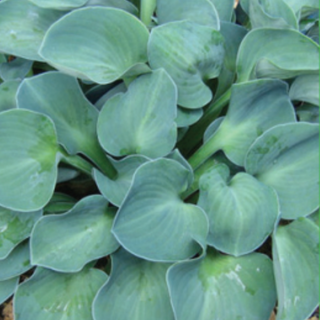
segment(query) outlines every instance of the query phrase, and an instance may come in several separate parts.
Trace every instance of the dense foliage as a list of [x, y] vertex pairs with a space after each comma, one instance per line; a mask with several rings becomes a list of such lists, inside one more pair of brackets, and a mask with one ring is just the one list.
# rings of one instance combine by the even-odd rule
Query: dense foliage
[[318, 16], [319, 4], [317, 0], [242, 0], [236, 9], [232, 0], [1, 0], [0, 8], [0, 304], [13, 295], [15, 320], [267, 320], [277, 306], [277, 320], [305, 320], [317, 308], [319, 297], [319, 225], [318, 218], [319, 196], [319, 55]]

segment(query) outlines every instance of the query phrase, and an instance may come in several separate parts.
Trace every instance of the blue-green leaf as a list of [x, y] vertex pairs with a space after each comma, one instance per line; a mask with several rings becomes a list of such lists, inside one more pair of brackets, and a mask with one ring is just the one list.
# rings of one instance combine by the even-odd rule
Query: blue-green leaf
[[202, 107], [212, 99], [212, 92], [205, 83], [209, 79], [215, 78], [219, 75], [223, 62], [224, 57], [223, 38], [219, 32], [210, 27], [201, 25], [190, 21], [179, 21], [177, 22], [171, 22], [152, 29], [148, 46], [148, 56], [150, 65], [152, 69], [164, 68], [172, 78], [178, 87], [178, 104], [183, 107], [194, 109]]
[[23, 80], [17, 94], [17, 100], [18, 108], [32, 110], [49, 116], [54, 122], [57, 132], [59, 143], [65, 147], [69, 154], [83, 153], [98, 165], [103, 170], [108, 171], [108, 163], [103, 150], [100, 146], [97, 138], [96, 127], [99, 112], [85, 97], [76, 79], [70, 76], [57, 72], [49, 72]]
[[80, 272], [73, 274], [59, 273], [38, 267], [32, 277], [27, 281], [21, 284], [18, 288], [14, 298], [14, 310], [15, 320], [93, 320], [91, 307], [95, 295], [99, 289], [107, 279], [107, 275], [103, 272], [99, 270], [86, 268]]
[[18, 88], [20, 84], [20, 80], [10, 80], [8, 81], [4, 81], [4, 82], [0, 84], [0, 112], [7, 110], [16, 108], [16, 93]]
[[33, 61], [24, 59], [19, 57], [12, 60], [12, 61], [0, 64], [0, 77], [4, 80], [21, 80], [28, 74], [32, 67]]
[[107, 255], [113, 252], [118, 248], [118, 244], [111, 233], [111, 229], [114, 216], [114, 211], [108, 207], [108, 202], [101, 196], [95, 195], [84, 198], [77, 203], [71, 210], [64, 214], [43, 216], [36, 224], [31, 235], [31, 258], [32, 264], [46, 267], [57, 271], [66, 272], [76, 272], [82, 269], [85, 264], [91, 261]]
[[61, 10], [69, 10], [80, 7], [84, 5], [89, 1], [87, 0], [27, 0], [39, 7], [52, 9]]
[[137, 65], [147, 61], [147, 44], [149, 33], [145, 26], [136, 18], [132, 15], [120, 9], [100, 7], [98, 6], [75, 10], [68, 14], [51, 26], [46, 35], [42, 44], [39, 52], [42, 58], [58, 69], [64, 72], [80, 78], [103, 84], [110, 83], [120, 78]]
[[279, 197], [281, 214], [281, 217], [285, 219], [294, 219], [308, 215], [316, 210], [319, 206], [319, 124], [314, 124], [302, 122], [291, 123], [276, 126], [268, 130], [254, 142], [250, 148], [246, 157], [245, 166], [247, 172], [253, 175], [260, 181], [276, 190]]
[[0, 281], [2, 281], [14, 278], [26, 272], [32, 268], [32, 266], [30, 263], [30, 254], [29, 241], [25, 241], [16, 247], [15, 247], [13, 251], [9, 254], [9, 256], [2, 260], [0, 260]]
[[226, 21], [230, 22], [232, 18], [234, 6], [235, 3], [234, 0], [223, 0], [225, 1], [217, 0], [209, 0], [215, 7], [218, 13], [220, 21]]
[[126, 195], [130, 187], [132, 182], [133, 176], [137, 169], [144, 163], [151, 160], [143, 156], [137, 155], [132, 155], [118, 161], [111, 158], [108, 158], [112, 164], [117, 171], [117, 175], [115, 179], [111, 179], [104, 175], [98, 170], [94, 169], [93, 176], [102, 195], [109, 201], [116, 206], [120, 206]]
[[0, 304], [1, 304], [14, 293], [18, 285], [19, 281], [19, 277], [17, 277], [15, 278], [3, 281], [0, 281]]
[[278, 297], [278, 305], [277, 320], [299, 320], [309, 318], [319, 303], [319, 228], [312, 222], [307, 219], [302, 218], [295, 221], [288, 225], [278, 227], [274, 234], [272, 250], [274, 262], [274, 268]]
[[157, 18], [159, 24], [163, 24], [174, 21], [186, 20], [190, 20], [199, 24], [206, 25], [211, 27], [217, 30], [220, 28], [220, 23], [218, 14], [214, 6], [210, 0], [157, 0]]
[[261, 245], [272, 232], [276, 223], [280, 211], [277, 196], [275, 192], [272, 188], [266, 186], [247, 173], [238, 173], [231, 180], [229, 167], [224, 164], [219, 164], [214, 166], [200, 178], [200, 196], [198, 205], [204, 209], [208, 216], [210, 225], [208, 240], [208, 244], [223, 252], [237, 256], [251, 252]]
[[206, 255], [194, 260], [183, 262], [176, 264], [169, 269], [167, 277], [168, 285], [176, 320], [241, 319], [252, 320], [269, 320], [270, 315], [275, 304], [276, 296], [272, 266], [272, 261], [266, 256], [258, 253], [254, 253], [237, 258], [226, 255], [222, 255], [211, 250]]
[[259, 28], [249, 32], [242, 42], [239, 49], [237, 60], [237, 81], [242, 82], [257, 78], [268, 77], [285, 79], [308, 73], [318, 74], [319, 70], [319, 45], [306, 36], [295, 30], [283, 29]]
[[124, 249], [121, 249], [112, 255], [112, 271], [109, 280], [99, 291], [94, 301], [93, 312], [95, 320], [103, 320], [107, 318], [115, 320], [120, 320], [127, 319], [130, 313], [130, 320], [148, 320], [152, 319], [163, 320], [173, 320], [174, 318], [166, 282], [166, 272], [170, 265], [163, 263], [155, 263], [139, 259], [127, 253]]
[[21, 110], [13, 109], [0, 113], [0, 148], [1, 152], [0, 163], [0, 205], [7, 208], [19, 211], [34, 211], [43, 208], [52, 196], [56, 181], [57, 175], [57, 164], [59, 160], [58, 147], [56, 133], [53, 123], [49, 118], [43, 115], [26, 110]]
[[0, 2], [0, 45], [1, 51], [10, 54], [27, 59], [40, 61], [44, 60], [38, 55], [38, 50], [39, 48], [45, 33], [51, 24], [60, 18], [63, 14], [62, 12], [54, 10], [40, 8], [28, 1], [24, 0], [8, 0]]
[[131, 187], [117, 214], [113, 228], [113, 232], [122, 246], [134, 255], [153, 261], [164, 261], [168, 262], [180, 260], [191, 257], [199, 251], [205, 242], [208, 230], [208, 222], [205, 214], [202, 209], [194, 205], [188, 204], [179, 199], [179, 194], [186, 190], [189, 184], [190, 172], [186, 167], [175, 161], [170, 159], [159, 159], [157, 160], [148, 162], [139, 167], [135, 174]]
[[153, 158], [163, 156], [169, 153], [173, 148], [176, 142], [177, 129], [174, 120], [177, 114], [176, 108], [177, 100], [177, 95], [176, 88], [172, 80], [164, 70], [158, 70], [149, 74], [143, 75], [132, 82], [125, 94], [118, 94], [107, 101], [99, 115], [97, 131], [99, 140], [103, 148], [109, 153], [115, 156], [122, 156], [132, 154], [141, 154]]

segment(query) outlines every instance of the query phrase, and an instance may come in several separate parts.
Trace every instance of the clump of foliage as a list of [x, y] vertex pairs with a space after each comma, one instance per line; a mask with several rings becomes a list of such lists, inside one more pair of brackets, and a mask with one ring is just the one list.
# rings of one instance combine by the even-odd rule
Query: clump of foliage
[[[235, 11], [233, 0], [1, 0], [0, 5], [0, 244], [0, 304], [13, 294], [15, 320], [231, 320], [267, 320], [277, 305], [277, 320], [305, 320], [318, 305], [319, 161], [319, 91], [318, 0], [242, 0]], [[33, 275], [19, 284], [20, 275]]]

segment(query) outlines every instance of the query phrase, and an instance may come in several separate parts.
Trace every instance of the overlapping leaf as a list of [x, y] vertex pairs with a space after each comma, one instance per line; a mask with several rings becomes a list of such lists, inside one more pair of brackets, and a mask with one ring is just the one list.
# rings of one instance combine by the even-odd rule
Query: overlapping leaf
[[290, 88], [290, 92], [289, 93], [291, 100], [307, 102], [315, 105], [319, 106], [319, 76], [317, 75], [301, 75], [295, 79]]
[[[211, 136], [205, 133], [206, 139], [204, 144], [189, 161], [195, 168], [207, 158], [219, 150], [223, 150], [226, 155], [231, 161], [239, 166], [243, 166], [247, 151], [256, 138], [269, 128], [281, 123], [294, 122], [295, 118], [294, 110], [289, 98], [287, 91], [288, 87], [283, 81], [267, 79], [265, 80], [257, 80], [239, 84], [235, 84], [232, 88], [232, 92], [230, 104], [227, 114], [218, 128]], [[213, 131], [209, 126], [208, 131]], [[212, 125], [216, 126], [217, 122]]]
[[272, 187], [276, 190], [279, 197], [281, 213], [282, 218], [287, 219], [294, 219], [305, 216], [315, 211], [319, 206], [319, 124], [315, 124], [301, 122], [297, 123], [285, 124], [276, 126], [267, 131], [255, 141], [248, 151], [245, 162], [246, 171], [254, 176], [263, 183]]
[[56, 23], [51, 26], [46, 35], [40, 49], [40, 53], [41, 57], [58, 69], [64, 72], [83, 79], [89, 79], [97, 83], [105, 84], [110, 83], [124, 76], [126, 72], [138, 65], [147, 61], [147, 52], [148, 31], [141, 21], [140, 21], [132, 15], [120, 9], [100, 7], [98, 6], [75, 10], [65, 16]]
[[289, 28], [298, 29], [298, 22], [294, 12], [291, 7], [282, 0], [242, 0], [241, 5], [248, 15], [249, 15], [252, 28], [266, 28], [270, 27], [277, 28]]
[[130, 252], [137, 256], [153, 261], [165, 261], [170, 262], [185, 259], [191, 257], [198, 252], [203, 245], [207, 236], [208, 228], [208, 224], [206, 216], [202, 209], [196, 206], [184, 203], [178, 196], [189, 186], [190, 172], [186, 167], [175, 161], [170, 159], [159, 159], [142, 165], [136, 172], [130, 189], [116, 216], [113, 228], [113, 232], [122, 246]]
[[25, 58], [26, 59], [42, 61], [43, 60], [38, 54], [38, 50], [39, 48], [45, 33], [51, 24], [60, 18], [64, 13], [55, 10], [39, 8], [30, 2], [25, 0], [9, 0], [0, 2], [0, 45], [1, 51], [10, 54]]
[[9, 254], [9, 256], [2, 260], [0, 260], [0, 281], [8, 280], [19, 276], [32, 268], [32, 266], [30, 263], [30, 254], [29, 241], [25, 241], [16, 247], [15, 247], [13, 251]]
[[173, 320], [174, 318], [166, 282], [166, 272], [170, 265], [163, 263], [155, 263], [139, 259], [127, 253], [124, 249], [121, 249], [112, 255], [112, 272], [108, 281], [100, 290], [95, 299], [94, 303], [93, 312], [95, 320], [103, 320], [107, 317], [114, 320], [119, 320], [126, 319], [130, 313], [130, 319], [135, 320], [148, 320], [152, 319], [163, 320]]
[[15, 100], [17, 90], [20, 84], [20, 80], [10, 80], [8, 81], [4, 81], [4, 82], [0, 84], [0, 112], [3, 111], [11, 109], [16, 108], [16, 98]]
[[267, 237], [272, 233], [279, 213], [279, 206], [277, 196], [273, 189], [264, 185], [250, 175], [245, 173], [238, 173], [231, 180], [229, 167], [223, 164], [214, 166], [200, 178], [200, 196], [198, 205], [204, 209], [208, 216], [210, 225], [209, 233], [207, 243], [212, 246], [223, 252], [237, 256], [245, 254], [253, 251], [262, 244]]
[[319, 228], [312, 222], [307, 219], [299, 219], [288, 225], [278, 227], [273, 236], [273, 244], [272, 248], [274, 263], [274, 268], [278, 297], [278, 307], [277, 320], [294, 320], [307, 319], [312, 313], [319, 303]]
[[137, 155], [133, 155], [118, 161], [110, 158], [110, 161], [114, 167], [117, 171], [117, 175], [115, 179], [111, 179], [104, 175], [98, 170], [94, 169], [93, 176], [102, 195], [109, 201], [113, 204], [119, 207], [124, 199], [131, 185], [134, 173], [142, 164], [150, 160], [143, 156]]
[[50, 268], [57, 271], [66, 272], [76, 272], [82, 269], [85, 264], [91, 261], [112, 253], [118, 248], [118, 244], [111, 233], [111, 228], [114, 216], [114, 211], [108, 207], [108, 202], [101, 196], [89, 196], [81, 200], [68, 212], [64, 214], [54, 215], [47, 215], [38, 221], [33, 230], [31, 237], [31, 259], [33, 264]]
[[69, 10], [80, 7], [84, 5], [89, 1], [87, 0], [27, 0], [39, 7], [60, 10]]
[[172, 303], [176, 320], [192, 320], [225, 319], [268, 320], [276, 301], [276, 295], [272, 265], [272, 261], [266, 256], [258, 253], [254, 253], [241, 257], [236, 258], [228, 255], [222, 255], [213, 251], [209, 251], [206, 256], [193, 260], [176, 264], [169, 269], [167, 279]]
[[108, 173], [110, 170], [104, 152], [100, 146], [97, 138], [96, 129], [96, 125], [98, 117], [98, 111], [85, 97], [76, 79], [70, 76], [57, 72], [49, 72], [23, 80], [21, 85], [17, 93], [17, 100], [18, 108], [27, 109], [48, 115], [54, 121], [58, 136], [59, 143], [63, 145], [70, 154], [83, 153], [96, 163], [100, 168]]
[[215, 78], [219, 75], [223, 62], [224, 57], [223, 38], [219, 32], [210, 27], [205, 26], [189, 21], [179, 21], [165, 24], [152, 29], [148, 46], [148, 57], [150, 65], [153, 69], [164, 68], [172, 78], [178, 87], [178, 104], [183, 107], [194, 109], [202, 107], [212, 99], [212, 93], [205, 83], [209, 79]]
[[40, 211], [24, 213], [12, 211], [6, 208], [0, 207], [0, 260], [6, 258], [14, 248], [21, 242], [29, 237], [32, 229], [37, 220], [41, 217], [42, 212]]
[[33, 211], [43, 208], [53, 193], [57, 176], [57, 163], [59, 159], [57, 139], [55, 129], [51, 120], [46, 116], [26, 110], [20, 110], [14, 109], [0, 113], [0, 148], [1, 152], [0, 163], [0, 205], [13, 210], [22, 211]]
[[234, 5], [235, 4], [234, 0], [226, 0], [222, 1], [218, 0], [209, 0], [215, 7], [218, 13], [220, 21], [226, 21], [230, 22], [232, 20]]
[[176, 88], [172, 80], [164, 70], [158, 70], [149, 74], [143, 75], [138, 78], [130, 84], [127, 93], [117, 95], [107, 101], [100, 113], [97, 130], [100, 143], [107, 152], [115, 156], [122, 156], [132, 154], [141, 154], [153, 158], [163, 156], [169, 153], [175, 145], [177, 132], [174, 120], [177, 114], [176, 108], [177, 98]]
[[237, 61], [237, 81], [242, 82], [257, 78], [268, 77], [285, 79], [308, 73], [318, 74], [319, 66], [319, 46], [309, 38], [299, 32], [294, 30], [263, 28], [259, 28], [249, 32], [240, 45]]
[[16, 320], [85, 320], [93, 320], [91, 307], [95, 294], [108, 278], [106, 274], [99, 270], [86, 268], [80, 272], [74, 274], [62, 273], [58, 273], [53, 271], [38, 267], [33, 275], [30, 279], [19, 286], [14, 298], [15, 316]]
[[190, 20], [200, 24], [209, 26], [217, 30], [220, 28], [220, 23], [218, 14], [211, 0], [157, 0], [157, 13], [158, 23], [163, 24], [174, 21], [186, 20]]
[[19, 277], [17, 277], [15, 278], [3, 281], [0, 281], [0, 304], [1, 304], [14, 293], [18, 285], [19, 281]]
[[30, 71], [32, 67], [33, 61], [24, 59], [22, 58], [16, 58], [12, 61], [0, 64], [0, 77], [4, 80], [22, 80]]

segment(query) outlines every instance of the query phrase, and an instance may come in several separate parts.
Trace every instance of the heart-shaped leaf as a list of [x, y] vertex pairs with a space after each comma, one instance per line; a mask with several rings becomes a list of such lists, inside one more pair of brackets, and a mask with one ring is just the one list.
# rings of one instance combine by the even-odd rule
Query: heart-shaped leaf
[[59, 273], [38, 267], [33, 275], [30, 279], [19, 286], [14, 298], [15, 319], [18, 320], [83, 320], [93, 320], [91, 306], [95, 295], [99, 289], [107, 279], [107, 275], [103, 272], [99, 270], [86, 268], [80, 272], [72, 274]]
[[308, 37], [295, 30], [259, 28], [249, 32], [240, 45], [237, 61], [237, 81], [242, 82], [257, 78], [268, 77], [283, 79], [294, 77], [302, 74], [309, 73], [318, 74], [319, 70], [319, 46]]
[[177, 98], [176, 88], [172, 80], [164, 70], [158, 70], [151, 73], [141, 76], [132, 82], [125, 94], [118, 94], [107, 101], [99, 115], [97, 131], [99, 140], [104, 149], [109, 153], [115, 156], [122, 156], [130, 154], [141, 154], [153, 158], [164, 156], [172, 150], [176, 142], [176, 138], [177, 132], [174, 120], [177, 114], [176, 108]]
[[11, 109], [16, 108], [16, 93], [18, 88], [20, 84], [20, 80], [10, 80], [8, 81], [4, 81], [4, 82], [0, 84], [0, 112]]
[[297, 320], [309, 318], [319, 302], [319, 228], [312, 222], [307, 219], [301, 218], [288, 225], [278, 227], [274, 234], [272, 250], [274, 262], [274, 268], [278, 297], [278, 305], [277, 320]]
[[205, 257], [203, 256], [198, 259], [176, 264], [169, 269], [167, 277], [168, 285], [176, 320], [240, 319], [253, 320], [268, 320], [276, 301], [276, 295], [272, 265], [272, 261], [266, 256], [258, 253], [254, 253], [237, 258], [226, 255], [222, 255], [214, 251], [210, 250]]
[[9, 298], [15, 291], [18, 285], [19, 281], [19, 277], [17, 277], [15, 278], [3, 281], [0, 281], [0, 304], [1, 304]]
[[26, 59], [42, 61], [43, 60], [38, 54], [38, 50], [39, 48], [45, 33], [51, 24], [60, 18], [64, 13], [59, 11], [48, 9], [39, 8], [30, 2], [25, 0], [0, 1], [0, 47], [2, 52], [25, 58]]
[[0, 64], [0, 77], [4, 80], [21, 80], [28, 74], [32, 67], [33, 61], [17, 57], [12, 61]]
[[137, 169], [144, 163], [151, 160], [143, 156], [137, 155], [129, 156], [125, 158], [118, 161], [111, 158], [108, 158], [112, 164], [117, 171], [117, 175], [115, 179], [110, 179], [104, 175], [98, 170], [94, 169], [93, 176], [101, 194], [109, 201], [116, 206], [120, 206], [124, 199], [130, 187], [132, 182], [133, 176]]
[[106, 172], [110, 172], [109, 165], [104, 152], [100, 146], [97, 138], [96, 129], [96, 125], [98, 118], [98, 111], [85, 97], [76, 79], [70, 76], [57, 72], [48, 72], [24, 80], [21, 85], [17, 93], [17, 100], [18, 108], [27, 109], [48, 115], [54, 121], [58, 136], [59, 143], [63, 145], [67, 150], [69, 154], [83, 153], [93, 161]]
[[[147, 61], [147, 43], [149, 34], [142, 22], [130, 14], [122, 10], [113, 8], [107, 8], [98, 6], [75, 10], [65, 16], [50, 27], [44, 39], [39, 52], [42, 58], [58, 69], [64, 72], [83, 79], [88, 79], [101, 84], [111, 83], [120, 78], [128, 71], [136, 65]], [[73, 52], [72, 56], [69, 52]]]
[[215, 78], [219, 75], [223, 62], [224, 55], [223, 38], [219, 32], [210, 27], [201, 25], [191, 21], [179, 21], [165, 24], [152, 29], [148, 46], [148, 56], [150, 65], [153, 69], [164, 68], [172, 78], [178, 87], [178, 104], [183, 107], [194, 109], [202, 107], [212, 99], [212, 93], [205, 83], [209, 79]]
[[5, 259], [16, 246], [21, 242], [29, 237], [32, 229], [34, 225], [42, 215], [42, 211], [31, 212], [25, 213], [12, 211], [8, 209], [0, 207], [0, 260]]
[[114, 320], [120, 320], [128, 318], [128, 310], [130, 310], [130, 320], [148, 320], [152, 319], [163, 320], [173, 320], [174, 318], [166, 282], [166, 274], [169, 264], [151, 262], [139, 259], [127, 253], [124, 249], [121, 249], [112, 255], [112, 271], [109, 280], [99, 291], [94, 301], [93, 312], [95, 320], [103, 320], [107, 317]]
[[[281, 123], [295, 122], [295, 113], [287, 92], [288, 86], [283, 82], [279, 80], [263, 79], [233, 85], [229, 108], [226, 116], [218, 128], [211, 137], [207, 138], [205, 144], [190, 158], [189, 163], [195, 168], [210, 156], [219, 150], [223, 150], [227, 157], [234, 163], [239, 166], [243, 166], [247, 151], [256, 138], [269, 128]], [[210, 127], [206, 130], [212, 131]], [[216, 126], [216, 122], [212, 125]]]
[[209, 26], [217, 30], [220, 28], [220, 23], [218, 14], [211, 0], [158, 0], [157, 3], [157, 11], [156, 11], [159, 24], [163, 24], [174, 21], [186, 20], [190, 20], [199, 24]]
[[224, 164], [214, 166], [200, 178], [200, 196], [198, 205], [204, 209], [208, 216], [210, 225], [208, 240], [208, 244], [223, 252], [237, 256], [251, 252], [261, 245], [272, 232], [274, 228], [279, 212], [279, 206], [276, 192], [271, 188], [264, 185], [250, 175], [242, 172], [237, 174], [231, 180], [229, 167]]
[[249, 15], [252, 28], [266, 28], [270, 27], [277, 28], [289, 28], [298, 29], [298, 22], [294, 12], [291, 7], [282, 0], [281, 1], [277, 0], [242, 0], [241, 5], [248, 15]]
[[118, 248], [118, 244], [111, 233], [111, 228], [114, 216], [114, 211], [108, 208], [108, 203], [102, 196], [94, 195], [82, 199], [68, 212], [64, 214], [45, 216], [38, 221], [33, 230], [31, 237], [31, 258], [32, 264], [47, 267], [54, 270], [64, 272], [76, 272], [82, 269], [85, 264], [91, 261], [107, 255], [113, 252]]
[[266, 132], [256, 140], [250, 148], [246, 157], [245, 166], [247, 172], [253, 175], [260, 181], [276, 190], [279, 197], [281, 213], [281, 217], [285, 219], [295, 219], [299, 217], [305, 216], [315, 211], [319, 206], [319, 156], [318, 152], [319, 144], [319, 124], [313, 124], [300, 122], [275, 126]]
[[55, 185], [57, 176], [57, 164], [59, 159], [57, 139], [55, 129], [52, 121], [46, 116], [26, 110], [21, 110], [13, 109], [0, 113], [0, 149], [2, 153], [0, 159], [0, 205], [9, 209], [20, 211], [34, 211], [43, 208], [52, 196]]
[[198, 252], [205, 242], [208, 230], [208, 222], [205, 214], [202, 209], [194, 205], [184, 203], [179, 197], [179, 194], [186, 190], [189, 184], [190, 171], [176, 161], [169, 159], [159, 159], [141, 165], [136, 172], [130, 189], [116, 216], [113, 228], [113, 232], [122, 246], [134, 255], [153, 261], [163, 261], [170, 262], [189, 258]]
[[291, 100], [297, 101], [301, 101], [306, 102], [319, 106], [319, 76], [317, 75], [301, 75], [295, 79], [290, 88], [290, 92], [289, 93]]
[[2, 281], [10, 279], [15, 278], [19, 276], [32, 268], [32, 266], [30, 263], [30, 254], [29, 241], [25, 241], [20, 244], [11, 252], [9, 256], [2, 260], [0, 260], [0, 281]]

